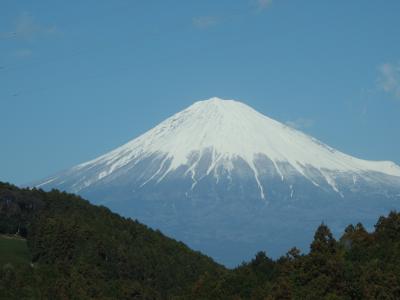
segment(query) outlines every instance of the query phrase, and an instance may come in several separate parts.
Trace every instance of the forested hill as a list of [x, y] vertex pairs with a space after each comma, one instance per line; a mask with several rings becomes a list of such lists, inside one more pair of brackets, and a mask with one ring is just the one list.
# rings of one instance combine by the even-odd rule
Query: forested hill
[[225, 270], [209, 258], [188, 248], [184, 244], [166, 237], [161, 233], [132, 220], [123, 218], [104, 207], [94, 206], [77, 196], [57, 191], [46, 192], [38, 190], [19, 189], [11, 185], [0, 183], [0, 234], [14, 234], [18, 232], [27, 239], [27, 243], [33, 265], [3, 266], [0, 279], [0, 299], [112, 299], [163, 299], [186, 294], [202, 274], [220, 272]]
[[263, 252], [259, 252], [252, 261], [245, 263], [233, 270], [229, 270], [215, 263], [209, 258], [135, 221], [123, 218], [103, 207], [94, 206], [77, 196], [57, 191], [45, 192], [41, 190], [20, 189], [0, 182], [0, 299], [246, 299], [316, 299], [400, 299], [400, 214], [394, 212], [378, 219], [374, 232], [368, 233], [361, 224], [349, 225], [340, 239], [336, 240], [326, 225], [322, 224], [317, 229], [308, 254], [302, 254], [296, 247], [276, 261], [272, 260]]

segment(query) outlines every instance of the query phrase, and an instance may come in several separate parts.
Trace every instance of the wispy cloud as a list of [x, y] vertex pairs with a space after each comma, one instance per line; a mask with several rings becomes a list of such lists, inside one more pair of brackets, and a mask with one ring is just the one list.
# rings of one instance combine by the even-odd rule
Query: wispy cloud
[[315, 124], [314, 120], [306, 118], [298, 118], [294, 120], [290, 120], [285, 122], [288, 126], [298, 129], [306, 129], [311, 127]]
[[213, 26], [217, 24], [218, 22], [218, 18], [214, 16], [197, 16], [199, 17], [194, 17], [192, 20], [193, 26], [194, 26], [199, 29], [205, 29]]
[[[197, 16], [192, 18], [192, 24], [195, 28], [200, 29], [206, 29], [214, 26], [220, 23], [224, 22], [228, 20], [233, 20], [239, 18], [240, 18], [240, 14], [238, 15], [226, 15], [221, 17], [220, 15], [219, 17], [212, 15], [207, 15]], [[273, 1], [274, 0], [249, 0], [249, 4], [251, 5], [253, 10], [255, 10], [255, 12], [261, 12], [267, 9], [272, 5]]]
[[262, 11], [270, 7], [273, 1], [274, 0], [256, 0], [256, 5], [258, 10], [261, 11]]
[[16, 19], [12, 30], [0, 34], [2, 38], [17, 38], [27, 40], [31, 40], [39, 36], [49, 35], [53, 34], [57, 32], [57, 28], [53, 25], [44, 25], [39, 22], [28, 12], [22, 12]]
[[400, 99], [400, 63], [394, 64], [396, 63], [386, 63], [379, 66], [379, 75], [378, 82], [379, 88], [380, 88], [387, 93], [388, 93], [394, 96], [395, 98]]

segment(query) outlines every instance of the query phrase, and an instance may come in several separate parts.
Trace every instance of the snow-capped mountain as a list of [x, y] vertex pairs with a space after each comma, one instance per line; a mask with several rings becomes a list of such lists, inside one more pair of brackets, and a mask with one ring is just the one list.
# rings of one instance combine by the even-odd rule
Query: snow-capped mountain
[[366, 161], [344, 154], [301, 132], [261, 114], [241, 102], [212, 98], [194, 104], [169, 118], [144, 134], [111, 152], [40, 182], [36, 186], [46, 189], [55, 188], [81, 194], [94, 202], [103, 204], [127, 216], [133, 217], [178, 238], [228, 264], [236, 264], [264, 247], [273, 254], [283, 254], [290, 246], [307, 244], [311, 236], [311, 230], [323, 220], [340, 232], [347, 222], [365, 221], [367, 225], [380, 214], [400, 207], [400, 167], [389, 161]]

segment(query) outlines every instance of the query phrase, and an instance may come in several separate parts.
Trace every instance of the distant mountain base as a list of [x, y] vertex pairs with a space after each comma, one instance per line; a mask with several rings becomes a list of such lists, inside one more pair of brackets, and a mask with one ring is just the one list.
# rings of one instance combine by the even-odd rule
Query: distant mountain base
[[161, 183], [143, 187], [134, 192], [130, 192], [123, 186], [108, 185], [104, 188], [83, 190], [82, 195], [95, 203], [105, 205], [124, 216], [132, 217], [178, 240], [183, 241], [194, 249], [202, 251], [227, 267], [234, 267], [253, 256], [256, 251], [266, 250], [270, 256], [276, 258], [295, 245], [307, 253], [315, 228], [322, 222], [329, 225], [336, 237], [341, 235], [347, 224], [361, 222], [369, 229], [372, 229], [377, 217], [388, 214], [392, 210], [400, 209], [400, 179], [397, 186], [393, 178], [388, 177], [386, 182], [371, 184], [360, 180], [357, 184], [349, 183], [344, 179], [338, 183], [337, 188], [342, 192], [340, 194], [327, 185], [316, 186], [300, 177], [293, 177], [289, 180], [283, 181], [270, 178], [263, 178], [272, 189], [265, 189], [266, 196], [265, 200], [260, 199], [256, 184], [251, 178], [246, 181], [233, 175], [228, 184], [228, 179], [221, 177], [217, 184], [212, 178], [203, 177], [191, 191], [180, 179], [166, 179]]

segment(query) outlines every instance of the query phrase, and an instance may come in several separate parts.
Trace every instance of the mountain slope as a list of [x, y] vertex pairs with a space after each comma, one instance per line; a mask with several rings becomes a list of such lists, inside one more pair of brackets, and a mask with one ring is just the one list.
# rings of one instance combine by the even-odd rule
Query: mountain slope
[[[344, 224], [355, 221], [363, 221], [368, 225], [380, 214], [386, 213], [388, 209], [398, 208], [400, 200], [400, 167], [391, 162], [365, 161], [340, 152], [307, 135], [263, 115], [244, 104], [236, 101], [212, 98], [205, 101], [200, 101], [164, 121], [154, 128], [128, 143], [102, 156], [39, 182], [36, 186], [46, 189], [56, 188], [80, 194], [97, 203], [101, 203], [125, 215], [135, 217], [148, 224], [184, 241], [226, 263], [235, 264], [263, 246], [274, 246], [273, 253], [281, 253], [284, 248], [293, 244], [306, 245], [317, 222], [334, 220], [333, 230], [341, 231]], [[238, 252], [229, 259], [221, 252], [228, 243]], [[288, 240], [278, 240], [274, 234], [279, 229], [288, 236]]]
[[[33, 263], [29, 265], [25, 257], [21, 257], [21, 262], [3, 257], [0, 261], [12, 264], [7, 267], [0, 266], [0, 299], [14, 299], [10, 296], [4, 297], [4, 292], [17, 295], [15, 299], [167, 299], [184, 295], [199, 278], [206, 272], [210, 274], [224, 272], [223, 268], [204, 255], [191, 250], [184, 244], [166, 237], [159, 232], [150, 229], [136, 221], [118, 216], [104, 207], [96, 207], [77, 196], [56, 191], [46, 192], [39, 190], [20, 189], [0, 182], [0, 234], [14, 234], [18, 231], [24, 233]], [[15, 269], [21, 265], [22, 283], [15, 279]], [[21, 287], [31, 287], [25, 291]]]

